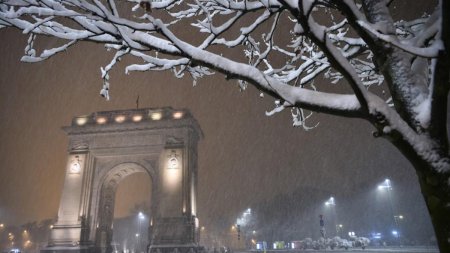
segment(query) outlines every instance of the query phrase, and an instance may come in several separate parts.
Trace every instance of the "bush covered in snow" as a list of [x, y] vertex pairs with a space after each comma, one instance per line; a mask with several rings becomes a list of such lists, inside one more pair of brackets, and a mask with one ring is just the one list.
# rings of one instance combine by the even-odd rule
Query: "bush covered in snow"
[[301, 250], [310, 249], [318, 250], [329, 249], [333, 250], [336, 249], [347, 249], [360, 247], [364, 249], [369, 245], [370, 241], [367, 237], [353, 237], [349, 240], [341, 238], [337, 236], [333, 238], [321, 238], [317, 240], [313, 240], [310, 238], [306, 238], [300, 241], [299, 245], [297, 249], [303, 249]]

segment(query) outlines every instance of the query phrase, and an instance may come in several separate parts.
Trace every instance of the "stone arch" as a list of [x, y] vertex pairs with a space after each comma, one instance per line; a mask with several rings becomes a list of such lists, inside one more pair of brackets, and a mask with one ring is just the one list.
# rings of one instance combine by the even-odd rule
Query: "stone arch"
[[96, 216], [97, 224], [96, 247], [111, 252], [107, 248], [110, 246], [113, 235], [113, 225], [115, 201], [115, 197], [117, 188], [121, 181], [130, 175], [137, 173], [143, 173], [149, 176], [152, 185], [151, 208], [154, 212], [157, 200], [156, 194], [157, 194], [158, 183], [155, 179], [157, 174], [154, 168], [150, 166], [145, 167], [137, 162], [125, 162], [113, 166], [113, 167], [106, 172], [102, 179], [99, 180], [100, 184], [98, 195], [98, 203], [99, 203]]
[[199, 238], [196, 205], [197, 181], [197, 143], [203, 135], [197, 122], [187, 109], [177, 110], [168, 107], [164, 108], [148, 108], [99, 112], [73, 118], [71, 125], [63, 128], [69, 139], [67, 162], [65, 168], [65, 180], [57, 219], [50, 234], [48, 250], [53, 252], [66, 253], [65, 248], [69, 247], [72, 253], [111, 252], [110, 243], [112, 239], [112, 223], [114, 211], [116, 189], [122, 179], [134, 173], [146, 173], [150, 177], [152, 190], [151, 203], [151, 241], [149, 252], [168, 251], [172, 252], [174, 248], [182, 249], [182, 253], [194, 247], [196, 252], [201, 249], [198, 245]]

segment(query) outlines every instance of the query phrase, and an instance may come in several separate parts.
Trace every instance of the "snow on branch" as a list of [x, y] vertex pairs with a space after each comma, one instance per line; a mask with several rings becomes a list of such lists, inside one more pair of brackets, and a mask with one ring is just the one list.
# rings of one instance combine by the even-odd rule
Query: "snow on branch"
[[101, 67], [101, 74], [103, 81], [103, 87], [100, 92], [100, 95], [108, 100], [109, 100], [109, 86], [110, 88], [109, 81], [109, 72], [114, 66], [119, 61], [120, 61], [123, 56], [129, 53], [130, 49], [130, 48], [124, 46], [118, 50], [113, 58], [109, 64], [104, 68]]
[[[58, 52], [63, 51], [78, 41], [87, 40], [108, 44], [111, 49], [118, 51], [109, 65], [102, 69], [102, 78], [104, 82], [101, 94], [109, 99], [109, 71], [125, 53], [143, 60], [145, 64], [133, 64], [125, 68], [127, 73], [132, 71], [173, 70], [177, 77], [182, 77], [185, 70], [194, 79], [213, 74], [208, 68], [220, 70], [231, 77], [240, 79], [241, 88], [245, 88], [245, 82], [249, 81], [277, 97], [281, 94], [266, 81], [271, 78], [287, 85], [293, 85], [304, 89], [306, 84], [311, 83], [313, 79], [331, 68], [327, 58], [308, 38], [301, 36], [294, 37], [291, 45], [280, 45], [274, 37], [275, 30], [279, 26], [281, 14], [285, 9], [282, 3], [272, 0], [250, 1], [246, 0], [240, 1], [219, 0], [171, 1], [151, 2], [151, 9], [167, 11], [173, 19], [165, 22], [155, 19], [149, 10], [144, 7], [144, 14], [133, 19], [126, 19], [121, 17], [114, 0], [107, 0], [107, 6], [97, 0], [90, 2], [73, 0], [61, 1], [46, 0], [38, 2], [10, 1], [1, 4], [0, 20], [7, 25], [17, 27], [27, 33], [34, 33], [33, 37], [40, 34], [54, 36], [68, 41], [64, 46], [47, 50], [39, 57], [34, 56], [34, 51], [30, 51], [23, 59], [29, 61], [43, 60]], [[244, 54], [258, 73], [264, 73], [264, 80], [260, 80], [254, 76], [243, 75], [234, 71], [233, 65], [217, 68], [218, 62], [205, 62], [203, 58], [197, 59], [191, 52], [184, 49], [163, 31], [169, 26], [184, 20], [190, 22], [191, 18], [196, 18], [198, 22], [191, 22], [192, 26], [198, 28], [207, 35], [198, 49], [206, 50], [212, 45], [231, 47], [245, 46]], [[359, 40], [348, 37], [342, 27], [347, 23], [343, 21], [329, 28], [330, 37], [336, 44], [343, 43], [347, 46], [341, 49], [347, 57], [355, 57], [365, 45]], [[283, 66], [274, 66], [270, 59], [281, 55], [287, 56], [287, 63]], [[247, 25], [237, 23], [243, 16], [253, 14], [255, 20]], [[257, 30], [271, 19], [274, 21], [266, 33]], [[139, 0], [129, 0], [134, 6], [130, 11], [135, 12], [139, 11], [136, 5], [143, 6]], [[63, 23], [55, 22], [55, 17], [64, 17], [73, 22], [74, 26], [67, 22]], [[238, 36], [231, 39], [227, 38], [226, 31], [238, 31]], [[161, 53], [159, 57], [148, 54], [152, 49]], [[217, 16], [221, 16], [221, 25], [215, 26]], [[29, 20], [26, 16], [43, 17]], [[293, 26], [298, 26], [294, 16]], [[302, 100], [293, 102], [303, 104]]]
[[443, 45], [441, 40], [437, 40], [429, 47], [422, 48], [403, 44], [399, 41], [398, 41], [397, 37], [384, 34], [378, 31], [368, 23], [363, 21], [358, 21], [359, 26], [360, 25], [375, 36], [380, 39], [387, 43], [389, 43], [396, 47], [397, 47], [411, 54], [423, 57], [430, 58], [434, 58], [438, 56], [439, 51], [443, 49]]
[[[89, 41], [102, 44], [116, 52], [110, 63], [100, 70], [103, 84], [100, 94], [108, 99], [110, 87], [109, 72], [124, 55], [135, 61], [125, 68], [126, 74], [136, 71], [172, 71], [177, 78], [190, 77], [195, 85], [198, 79], [219, 72], [225, 75], [228, 80], [237, 79], [241, 90], [249, 84], [280, 102], [268, 115], [280, 112], [290, 108], [294, 126], [301, 126], [306, 130], [311, 129], [311, 124], [305, 124], [311, 117], [310, 111], [315, 111], [350, 117], [359, 117], [369, 119], [379, 127], [394, 123], [381, 120], [378, 114], [390, 114], [383, 116], [402, 121], [412, 129], [401, 129], [402, 134], [426, 129], [431, 111], [427, 107], [433, 87], [434, 60], [425, 59], [435, 57], [444, 46], [440, 39], [442, 19], [438, 12], [430, 16], [422, 16], [415, 20], [399, 21], [392, 25], [394, 32], [387, 34], [368, 21], [367, 11], [362, 12], [361, 7], [352, 0], [296, 0], [128, 0], [120, 2], [113, 0], [41, 0], [0, 0], [0, 27], [15, 27], [30, 35], [22, 60], [30, 62], [41, 61], [66, 50], [80, 41]], [[385, 71], [388, 68], [396, 68], [394, 64], [388, 66], [383, 64], [389, 60], [404, 59], [372, 49], [386, 45], [392, 46], [405, 52], [405, 67]], [[38, 54], [34, 48], [37, 37], [42, 35], [59, 38], [61, 43]], [[392, 93], [394, 108], [386, 103], [386, 98], [367, 89], [375, 85], [386, 85]], [[411, 101], [407, 108], [417, 122], [411, 122], [399, 116], [405, 113], [396, 111], [400, 95], [404, 101]], [[410, 78], [405, 86], [392, 83], [393, 75]], [[330, 92], [328, 85], [343, 84], [345, 88], [340, 88], [339, 92]], [[324, 14], [330, 16], [329, 20], [323, 21]], [[384, 9], [380, 14], [390, 16]]]
[[20, 59], [24, 62], [28, 62], [30, 63], [42, 61], [47, 59], [53, 56], [58, 53], [66, 51], [70, 46], [74, 45], [77, 41], [75, 40], [69, 42], [59, 47], [54, 48], [46, 50], [43, 51], [39, 56], [35, 56], [35, 51], [32, 47], [34, 39], [34, 36], [30, 36], [31, 41], [31, 43], [29, 39], [29, 42], [25, 50], [26, 55], [25, 55]]

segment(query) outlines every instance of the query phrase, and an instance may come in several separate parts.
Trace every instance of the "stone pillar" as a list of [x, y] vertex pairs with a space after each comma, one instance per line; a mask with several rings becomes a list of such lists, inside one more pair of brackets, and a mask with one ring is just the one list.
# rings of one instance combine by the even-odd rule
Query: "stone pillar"
[[51, 231], [47, 250], [52, 250], [52, 248], [61, 248], [70, 247], [72, 250], [75, 246], [79, 250], [80, 241], [82, 241], [82, 234], [87, 232], [85, 231], [86, 220], [81, 210], [82, 204], [83, 180], [84, 182], [87, 153], [86, 151], [71, 151], [68, 155], [65, 171], [66, 171], [63, 191], [61, 197], [60, 205], [56, 222]]

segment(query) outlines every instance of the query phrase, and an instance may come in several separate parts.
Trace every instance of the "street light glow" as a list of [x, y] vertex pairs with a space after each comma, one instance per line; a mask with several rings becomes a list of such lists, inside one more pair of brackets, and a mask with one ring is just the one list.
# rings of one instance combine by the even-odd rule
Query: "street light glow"
[[384, 182], [379, 185], [378, 186], [378, 190], [382, 190], [386, 189], [388, 190], [392, 190], [391, 181], [389, 179], [385, 179]]
[[327, 205], [330, 205], [334, 206], [335, 205], [335, 201], [334, 197], [330, 197], [329, 200], [328, 199], [325, 203], [325, 205], [329, 206]]
[[236, 223], [244, 227], [250, 222], [251, 216], [251, 208], [249, 208], [245, 210], [239, 218], [237, 218]]

